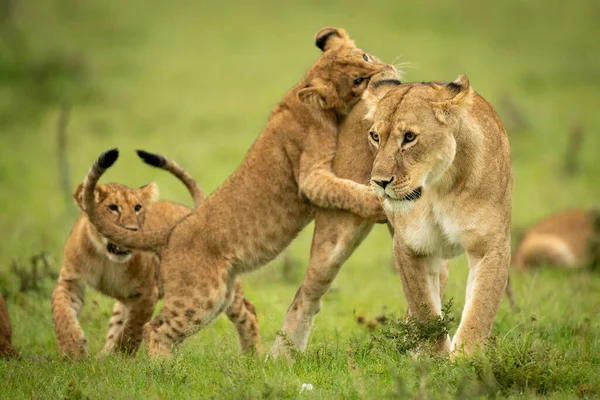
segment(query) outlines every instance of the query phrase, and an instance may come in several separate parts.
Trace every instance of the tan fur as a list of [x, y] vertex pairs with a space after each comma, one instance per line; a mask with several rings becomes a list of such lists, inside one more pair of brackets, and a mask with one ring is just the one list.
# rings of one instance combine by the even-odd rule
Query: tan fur
[[[316, 315], [321, 310], [321, 301], [344, 263], [367, 235], [373, 226], [373, 222], [349, 212], [338, 210], [318, 209], [315, 219], [315, 227], [307, 271], [303, 281], [287, 311], [283, 327], [270, 352], [273, 357], [291, 357], [290, 344], [301, 351], [305, 350]], [[369, 104], [373, 105], [373, 98], [367, 98], [356, 105], [341, 125], [337, 143], [338, 147], [333, 162], [333, 171], [337, 176], [359, 182], [369, 181], [374, 159], [367, 136], [373, 122], [364, 118], [369, 113]], [[401, 84], [394, 72], [385, 71], [371, 78], [368, 91], [380, 86], [390, 88]], [[441, 298], [447, 276], [447, 265], [440, 272]], [[508, 283], [507, 295], [512, 307], [516, 308], [513, 295]]]
[[[165, 282], [165, 303], [158, 317], [145, 327], [145, 333], [151, 354], [168, 355], [172, 346], [208, 324], [228, 305], [228, 296], [235, 278], [238, 274], [256, 269], [279, 254], [313, 218], [316, 206], [349, 210], [367, 219], [385, 220], [380, 202], [370, 187], [336, 177], [329, 168], [335, 151], [339, 122], [360, 98], [372, 76], [387, 67], [373, 57], [356, 48], [343, 29], [325, 28], [317, 33], [317, 45], [325, 51], [301, 81], [284, 98], [274, 110], [266, 126], [241, 165], [226, 182], [199, 207], [194, 214], [171, 229], [142, 233], [120, 229], [97, 215], [91, 202], [94, 179], [86, 180], [86, 195], [90, 202], [89, 216], [102, 233], [125, 246], [142, 249], [158, 249], [162, 259], [161, 267], [168, 278]], [[171, 328], [176, 323], [183, 327], [176, 331]]]
[[[149, 252], [133, 251], [129, 254], [116, 255], [108, 251], [108, 242], [89, 221], [86, 214], [82, 211], [65, 246], [63, 263], [52, 298], [55, 331], [61, 354], [73, 360], [88, 356], [87, 341], [77, 319], [83, 305], [85, 287], [89, 285], [104, 294], [117, 300], [110, 319], [106, 344], [100, 355], [104, 356], [114, 351], [134, 354], [141, 342], [143, 325], [151, 318], [156, 302], [162, 295], [163, 278], [160, 273], [158, 256]], [[119, 225], [131, 229], [155, 229], [175, 224], [193, 211], [182, 205], [166, 201], [156, 202], [158, 191], [154, 182], [142, 188], [133, 189], [117, 184], [97, 186], [95, 200], [106, 216]], [[260, 339], [256, 315], [253, 305], [243, 297], [241, 284], [236, 282], [231, 305], [227, 312], [228, 317], [236, 325], [242, 350], [260, 349]], [[197, 205], [202, 201], [204, 196], [193, 180], [174, 162], [166, 159], [167, 165], [162, 167], [177, 176], [186, 184]], [[74, 194], [77, 204], [84, 210], [81, 194], [83, 185], [79, 185]], [[119, 205], [119, 211], [115, 212], [108, 209], [109, 205]], [[136, 212], [135, 205], [142, 205], [141, 209]]]
[[578, 209], [561, 212], [552, 215], [535, 224], [527, 230], [517, 246], [514, 257], [515, 266], [520, 269], [527, 269], [542, 265], [571, 268], [586, 267], [592, 262], [592, 255], [590, 249], [590, 241], [595, 233], [594, 224], [594, 214], [587, 210]]
[[473, 91], [466, 77], [462, 74], [456, 81], [449, 83], [409, 84], [396, 87], [386, 86], [365, 92], [365, 100], [372, 106], [368, 115], [372, 123], [368, 137], [376, 156], [370, 180], [384, 202], [384, 207], [394, 228], [394, 248], [395, 258], [411, 313], [423, 317], [430, 313], [441, 314], [440, 275], [444, 259], [454, 257], [466, 250], [469, 263], [466, 303], [458, 330], [451, 343], [448, 337], [439, 342], [441, 351], [471, 351], [485, 340], [489, 334], [506, 285], [510, 263], [510, 221], [512, 177], [508, 139], [501, 123], [491, 105]]
[[12, 332], [10, 320], [8, 312], [5, 301], [1, 293], [0, 294], [0, 358], [20, 358], [19, 352], [13, 347], [12, 342]]

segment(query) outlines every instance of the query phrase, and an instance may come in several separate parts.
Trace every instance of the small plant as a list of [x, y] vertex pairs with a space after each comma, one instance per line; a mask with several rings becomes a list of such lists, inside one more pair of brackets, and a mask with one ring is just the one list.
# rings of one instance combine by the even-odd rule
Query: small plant
[[23, 267], [16, 261], [14, 260], [11, 268], [14, 275], [16, 275], [20, 282], [19, 287], [20, 292], [40, 291], [43, 286], [42, 283], [46, 278], [50, 278], [52, 280], [56, 280], [58, 276], [57, 275], [52, 268], [52, 260], [50, 254], [44, 251], [30, 257], [30, 268]]
[[[451, 314], [453, 303], [452, 298], [448, 302], [443, 305], [441, 315], [433, 315], [423, 320], [411, 315], [406, 318], [378, 318], [384, 321], [381, 325], [382, 329], [374, 333], [372, 337], [373, 342], [378, 345], [387, 348], [393, 348], [397, 353], [404, 354], [430, 350], [434, 347], [437, 341], [449, 334], [451, 326], [456, 319]], [[421, 305], [426, 311], [427, 305]]]

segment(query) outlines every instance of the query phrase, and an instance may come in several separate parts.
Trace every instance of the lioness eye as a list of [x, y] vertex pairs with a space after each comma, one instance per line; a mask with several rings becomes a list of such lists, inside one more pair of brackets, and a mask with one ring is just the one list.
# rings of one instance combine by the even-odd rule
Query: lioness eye
[[414, 141], [416, 137], [416, 135], [415, 133], [411, 131], [406, 131], [404, 137], [404, 142], [406, 143]]
[[354, 80], [354, 85], [357, 86], [361, 84], [364, 80], [366, 78], [360, 77]]
[[365, 53], [363, 55], [363, 59], [368, 62], [370, 62], [369, 56]]
[[115, 204], [111, 204], [108, 206], [109, 210], [117, 212], [119, 209], [117, 205]]
[[379, 134], [373, 131], [370, 131], [369, 133], [371, 138], [373, 141], [378, 143], [379, 141]]
[[142, 208], [143, 207], [139, 204], [138, 204], [134, 206], [134, 210], [135, 212], [139, 212]]

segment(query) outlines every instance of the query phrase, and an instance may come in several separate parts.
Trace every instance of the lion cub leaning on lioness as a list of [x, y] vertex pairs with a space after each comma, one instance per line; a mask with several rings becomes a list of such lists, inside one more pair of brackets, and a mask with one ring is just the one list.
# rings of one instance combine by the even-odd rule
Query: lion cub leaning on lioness
[[489, 103], [473, 91], [466, 76], [462, 75], [453, 82], [371, 86], [363, 95], [370, 107], [366, 118], [373, 122], [367, 137], [376, 155], [370, 181], [382, 200], [388, 217], [394, 228], [394, 248], [396, 264], [402, 281], [410, 312], [418, 317], [441, 313], [440, 288], [440, 274], [444, 259], [452, 258], [466, 251], [470, 268], [467, 286], [466, 301], [459, 327], [452, 341], [446, 336], [437, 343], [441, 351], [471, 351], [485, 340], [489, 334], [506, 286], [510, 261], [510, 232], [512, 176], [508, 138], [496, 113]]
[[[107, 340], [101, 355], [106, 355], [112, 351], [135, 353], [141, 341], [143, 325], [149, 320], [154, 310], [156, 302], [162, 295], [162, 281], [159, 270], [159, 258], [153, 253], [124, 249], [112, 243], [97, 231], [87, 218], [82, 201], [82, 184], [75, 189], [74, 198], [82, 211], [65, 246], [63, 263], [52, 298], [54, 325], [58, 344], [62, 355], [72, 359], [78, 359], [88, 355], [87, 341], [77, 319], [78, 314], [83, 306], [85, 285], [89, 285], [104, 294], [116, 299], [109, 325]], [[96, 186], [95, 201], [97, 205], [108, 218], [123, 227], [132, 231], [144, 229], [152, 230], [178, 223], [193, 211], [183, 205], [166, 201], [158, 201], [158, 186], [153, 182], [136, 190], [116, 183]], [[227, 311], [227, 315], [237, 328], [242, 349], [258, 348], [260, 340], [256, 316], [253, 305], [244, 299], [241, 284], [236, 281], [234, 301]], [[153, 157], [154, 164], [174, 174], [188, 187], [196, 206], [203, 201], [204, 196], [194, 180], [174, 162], [165, 158], [158, 160]], [[138, 152], [142, 158], [151, 156], [143, 152]]]

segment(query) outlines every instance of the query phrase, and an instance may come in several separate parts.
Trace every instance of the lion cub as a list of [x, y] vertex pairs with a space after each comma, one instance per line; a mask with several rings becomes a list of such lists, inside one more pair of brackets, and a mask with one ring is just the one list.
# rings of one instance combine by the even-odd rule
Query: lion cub
[[596, 211], [577, 209], [557, 213], [546, 218], [530, 227], [520, 241], [515, 252], [514, 262], [518, 269], [527, 269], [542, 265], [572, 268], [584, 267], [597, 263], [600, 256], [600, 214]]
[[[82, 210], [65, 246], [63, 264], [52, 297], [53, 314], [55, 331], [61, 354], [74, 360], [87, 356], [87, 341], [77, 319], [78, 314], [83, 306], [85, 286], [89, 285], [104, 294], [116, 299], [109, 325], [106, 343], [101, 355], [115, 351], [134, 353], [141, 342], [143, 325], [149, 320], [154, 310], [156, 302], [162, 295], [162, 280], [159, 274], [159, 259], [154, 253], [134, 251], [120, 247], [100, 234], [90, 222], [85, 213], [82, 198], [83, 185], [79, 184], [74, 194], [75, 201]], [[157, 202], [159, 190], [154, 182], [138, 189], [132, 189], [123, 185], [112, 183], [95, 187], [95, 202], [107, 218], [130, 231], [157, 229], [177, 223], [193, 212], [187, 207], [176, 203], [164, 201]], [[235, 282], [236, 299], [227, 314], [237, 327], [242, 347], [258, 346], [259, 340], [257, 323], [253, 305], [244, 299], [240, 282]], [[159, 161], [160, 167], [171, 172], [183, 181], [190, 191], [197, 206], [205, 198], [195, 181], [173, 162], [164, 158]]]
[[369, 186], [336, 177], [329, 168], [336, 149], [339, 124], [358, 101], [373, 76], [385, 69], [395, 70], [357, 47], [343, 29], [325, 28], [316, 33], [316, 44], [323, 52], [299, 83], [288, 92], [272, 113], [265, 127], [239, 167], [191, 216], [170, 229], [146, 232], [132, 232], [113, 224], [97, 211], [93, 201], [93, 189], [101, 174], [116, 161], [116, 156], [110, 152], [104, 154], [94, 166], [95, 171], [85, 181], [86, 211], [96, 227], [111, 240], [133, 248], [160, 251], [161, 267], [165, 275], [165, 302], [158, 316], [144, 328], [150, 354], [169, 356], [172, 347], [210, 323], [231, 302], [232, 284], [238, 275], [258, 268], [278, 255], [314, 217], [317, 206], [349, 210], [367, 219], [386, 220], [380, 201]]
[[452, 341], [444, 337], [438, 344], [441, 351], [471, 351], [488, 337], [506, 286], [510, 261], [510, 231], [512, 175], [508, 138], [500, 120], [491, 105], [473, 91], [466, 76], [462, 75], [452, 83], [418, 83], [370, 87], [363, 95], [370, 108], [366, 118], [371, 121], [371, 128], [366, 134], [375, 156], [370, 182], [382, 200], [388, 217], [394, 228], [394, 249], [396, 265], [400, 275], [410, 312], [414, 315], [424, 317], [428, 313], [441, 314], [440, 277], [445, 260], [466, 252], [470, 268], [467, 286], [466, 301], [459, 327]]

